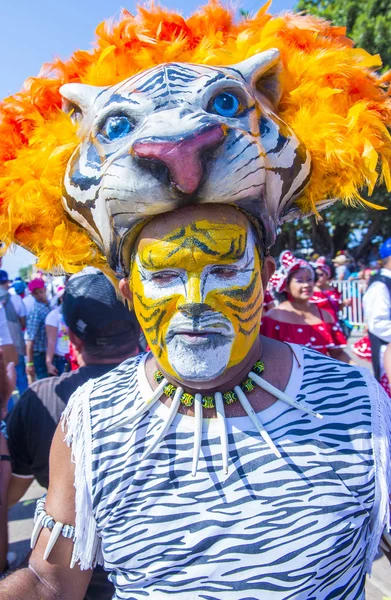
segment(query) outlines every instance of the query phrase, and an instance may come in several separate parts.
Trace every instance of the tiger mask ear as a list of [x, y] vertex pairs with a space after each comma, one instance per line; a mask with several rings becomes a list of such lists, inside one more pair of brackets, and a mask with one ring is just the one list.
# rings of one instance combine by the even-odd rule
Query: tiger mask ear
[[248, 83], [252, 87], [269, 100], [273, 107], [278, 107], [282, 92], [280, 80], [281, 65], [279, 49], [271, 49], [266, 51], [256, 54], [245, 60], [230, 67], [240, 72], [243, 77]]
[[71, 83], [61, 86], [59, 91], [63, 99], [63, 104], [62, 108], [65, 113], [69, 114], [73, 121], [79, 123], [86, 119], [89, 115], [99, 94], [107, 88], [77, 83]]

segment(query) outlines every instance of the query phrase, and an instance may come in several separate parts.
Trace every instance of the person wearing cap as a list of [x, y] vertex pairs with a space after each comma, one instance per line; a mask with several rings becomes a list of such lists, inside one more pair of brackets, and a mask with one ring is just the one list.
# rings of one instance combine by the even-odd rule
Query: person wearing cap
[[333, 262], [335, 266], [336, 276], [337, 281], [343, 281], [349, 279], [350, 271], [348, 267], [349, 263], [349, 260], [346, 255], [341, 253], [334, 258], [332, 262]]
[[[101, 272], [72, 276], [66, 287], [62, 303], [64, 319], [69, 329], [69, 336], [76, 349], [80, 366], [79, 370], [35, 382], [22, 396], [18, 404], [11, 410], [6, 419], [9, 451], [12, 461], [12, 471], [8, 496], [10, 506], [16, 503], [24, 494], [35, 478], [46, 489], [49, 484], [49, 452], [53, 436], [61, 415], [74, 391], [88, 381], [106, 374], [126, 359], [138, 353], [138, 343], [140, 328], [133, 312], [128, 310], [117, 297], [113, 286]], [[109, 600], [113, 594], [113, 586], [105, 584], [105, 577], [94, 577], [86, 599], [97, 600]]]
[[16, 363], [17, 383], [18, 394], [22, 394], [27, 387], [28, 383], [26, 374], [25, 357], [26, 348], [23, 333], [26, 323], [26, 311], [22, 300], [18, 294], [10, 294], [9, 289], [9, 279], [8, 274], [5, 270], [0, 270], [0, 302], [4, 307], [9, 330], [15, 347], [18, 354], [18, 359]]
[[25, 291], [27, 287], [27, 286], [26, 282], [19, 277], [18, 277], [14, 279], [11, 288], [12, 292], [17, 295], [23, 300], [25, 296]]
[[374, 275], [369, 281], [368, 287], [363, 297], [363, 306], [365, 318], [368, 326], [368, 332], [371, 345], [373, 370], [376, 379], [382, 383], [388, 393], [389, 385], [384, 368], [384, 353], [388, 343], [391, 342], [391, 238], [389, 238], [380, 247], [380, 256], [382, 260], [382, 267], [379, 274]]
[[27, 373], [31, 381], [48, 377], [46, 362], [47, 339], [45, 325], [46, 318], [50, 312], [50, 307], [47, 298], [45, 284], [42, 278], [35, 278], [29, 282], [28, 288], [35, 301], [34, 307], [28, 316], [25, 335], [27, 359], [26, 368]]
[[70, 346], [68, 329], [64, 320], [62, 307], [63, 297], [65, 290], [65, 286], [59, 286], [56, 293], [57, 306], [47, 315], [45, 322], [47, 339], [46, 360], [47, 371], [49, 375], [61, 375], [65, 370], [69, 370], [70, 365], [69, 360]]

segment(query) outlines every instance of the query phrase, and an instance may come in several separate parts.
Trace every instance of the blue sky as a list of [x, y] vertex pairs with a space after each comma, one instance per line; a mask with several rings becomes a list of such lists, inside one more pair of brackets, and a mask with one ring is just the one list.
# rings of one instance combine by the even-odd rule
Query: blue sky
[[[125, 2], [114, 0], [3, 0], [1, 10], [0, 37], [0, 99], [18, 91], [26, 78], [37, 74], [42, 64], [58, 56], [65, 59], [77, 48], [89, 49], [93, 40], [95, 27], [103, 20], [118, 14], [121, 6], [133, 12], [137, 3], [132, 0]], [[35, 261], [32, 256], [19, 250], [3, 259], [3, 268], [7, 268], [11, 277], [17, 276], [19, 267]], [[192, 0], [162, 0], [161, 5], [180, 10], [185, 16], [204, 3]], [[264, 2], [260, 0], [244, 0], [240, 2], [230, 2], [230, 4], [252, 12], [258, 10]], [[274, 13], [293, 8], [295, 0], [274, 0], [270, 11]]]

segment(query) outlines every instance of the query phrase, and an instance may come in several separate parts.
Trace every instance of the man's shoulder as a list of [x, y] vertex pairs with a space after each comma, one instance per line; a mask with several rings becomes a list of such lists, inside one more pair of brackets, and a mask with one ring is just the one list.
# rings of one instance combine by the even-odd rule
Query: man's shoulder
[[368, 286], [366, 294], [370, 291], [372, 291], [380, 286], [384, 286], [391, 290], [391, 272], [388, 270], [382, 269], [381, 272], [376, 274], [371, 277], [368, 283]]
[[372, 376], [368, 369], [346, 363], [308, 347], [303, 347], [303, 379], [307, 378], [311, 379], [315, 374], [314, 383], [321, 391], [323, 384], [327, 378], [328, 385], [335, 385], [336, 388], [342, 389], [341, 382], [351, 380], [357, 380], [362, 386], [367, 387], [368, 378], [373, 380], [376, 384], [376, 380]]
[[[60, 415], [65, 403], [65, 399], [61, 398], [57, 391], [58, 386], [65, 382], [72, 381], [72, 379], [70, 379], [71, 373], [65, 373], [57, 377], [50, 377], [39, 380], [30, 385], [28, 389], [23, 393], [17, 405], [21, 411], [27, 411], [29, 406], [33, 406], [35, 411], [41, 408], [46, 409], [50, 408], [49, 412], [52, 412], [55, 405], [59, 405], [58, 411]], [[75, 388], [77, 384], [75, 380]]]
[[94, 380], [94, 388], [95, 390], [103, 386], [112, 386], [114, 387], [118, 385], [120, 381], [132, 379], [136, 377], [140, 362], [146, 355], [145, 351], [135, 356], [130, 357], [109, 371]]

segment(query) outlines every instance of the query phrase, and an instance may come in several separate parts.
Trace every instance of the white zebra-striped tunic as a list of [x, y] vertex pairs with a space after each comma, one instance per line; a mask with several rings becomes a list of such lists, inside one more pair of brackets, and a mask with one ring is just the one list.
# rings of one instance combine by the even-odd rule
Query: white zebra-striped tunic
[[144, 371], [145, 355], [128, 360], [110, 373], [84, 386], [73, 397], [65, 415], [68, 442], [72, 443], [76, 469], [76, 552], [82, 568], [88, 568], [96, 561], [104, 563], [116, 588], [115, 599], [289, 600], [364, 599], [365, 576], [375, 555], [381, 532], [388, 517], [387, 489], [389, 476], [386, 464], [389, 454], [389, 408], [386, 398], [373, 378], [357, 369], [311, 350], [293, 346], [302, 366], [294, 366], [286, 391], [290, 395], [308, 404], [324, 416], [322, 422], [278, 401], [258, 415], [282, 454], [282, 459], [274, 456], [247, 417], [228, 419], [230, 463], [228, 477], [223, 474], [219, 437], [216, 420], [204, 420], [203, 440], [198, 473], [192, 478], [193, 418], [178, 414], [162, 443], [146, 460], [139, 460], [148, 441], [157, 434], [167, 407], [160, 402], [132, 424], [125, 420], [151, 393]]

